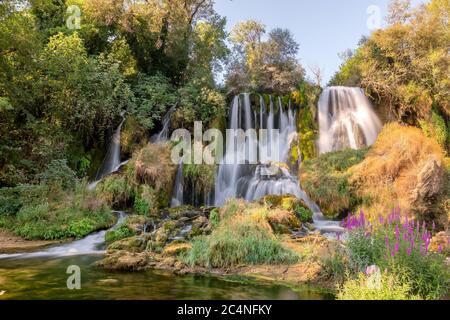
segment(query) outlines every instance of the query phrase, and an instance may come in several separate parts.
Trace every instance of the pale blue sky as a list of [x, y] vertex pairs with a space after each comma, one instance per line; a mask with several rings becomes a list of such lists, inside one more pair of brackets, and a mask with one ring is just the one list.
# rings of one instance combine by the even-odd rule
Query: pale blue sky
[[[318, 65], [324, 72], [324, 84], [326, 84], [338, 69], [341, 61], [337, 54], [349, 48], [355, 49], [362, 35], [369, 35], [371, 31], [367, 28], [367, 22], [370, 16], [367, 12], [368, 8], [374, 5], [380, 7], [383, 23], [387, 12], [389, 0], [216, 0], [215, 10], [221, 15], [227, 17], [227, 29], [230, 30], [237, 22], [250, 19], [256, 20], [265, 24], [268, 30], [277, 27], [287, 28], [291, 30], [296, 40], [300, 45], [299, 59], [309, 74], [308, 65]], [[419, 3], [420, 0], [413, 0], [413, 3]]]

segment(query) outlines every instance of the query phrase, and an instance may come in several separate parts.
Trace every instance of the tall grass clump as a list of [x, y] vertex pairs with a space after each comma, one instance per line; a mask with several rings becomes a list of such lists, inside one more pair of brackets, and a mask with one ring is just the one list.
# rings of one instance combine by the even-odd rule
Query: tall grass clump
[[278, 264], [291, 264], [299, 261], [299, 256], [289, 248], [285, 247], [273, 233], [270, 227], [267, 223], [263, 223], [259, 220], [246, 212], [238, 211], [230, 212], [243, 207], [240, 204], [232, 203], [222, 210], [222, 219], [211, 235], [197, 238], [193, 241], [191, 250], [185, 255], [184, 259], [188, 264], [211, 268], [228, 268], [243, 265]]
[[445, 261], [445, 257], [442, 253], [442, 247], [436, 252], [430, 252], [431, 239], [436, 228], [434, 224], [430, 225], [410, 219], [405, 215], [401, 215], [400, 210], [395, 208], [386, 218], [380, 215], [377, 220], [370, 222], [362, 211], [358, 217], [354, 216], [347, 219], [345, 225], [349, 232], [347, 242], [349, 262], [352, 273], [357, 274], [364, 271], [368, 266], [375, 265], [384, 271], [395, 275], [400, 284], [408, 286], [412, 295], [416, 295], [426, 299], [438, 299], [448, 294], [449, 284], [449, 268]]

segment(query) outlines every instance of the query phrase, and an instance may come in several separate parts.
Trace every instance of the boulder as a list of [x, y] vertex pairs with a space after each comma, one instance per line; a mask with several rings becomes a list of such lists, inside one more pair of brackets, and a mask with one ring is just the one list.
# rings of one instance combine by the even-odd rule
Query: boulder
[[149, 255], [144, 252], [140, 253], [134, 253], [126, 251], [117, 251], [109, 255], [102, 260], [97, 262], [96, 266], [109, 270], [120, 271], [137, 271], [145, 269], [148, 265], [149, 261], [151, 260]]
[[132, 237], [117, 241], [111, 244], [108, 248], [108, 253], [113, 253], [117, 251], [126, 251], [132, 253], [139, 253], [144, 251], [146, 247], [146, 243], [145, 239], [139, 236], [136, 236]]
[[302, 224], [296, 215], [295, 212], [281, 209], [272, 209], [268, 211], [267, 217], [268, 221], [272, 228], [275, 233], [282, 234], [291, 234], [293, 230], [301, 229]]
[[411, 195], [412, 204], [421, 211], [426, 211], [429, 206], [442, 191], [443, 189], [443, 182], [444, 170], [443, 165], [441, 161], [438, 157], [434, 155], [430, 155], [422, 168], [419, 173], [417, 177], [417, 183], [414, 189], [412, 190]]
[[186, 252], [192, 248], [192, 245], [188, 243], [177, 243], [175, 242], [168, 245], [164, 248], [162, 253], [164, 256], [175, 257], [181, 254]]

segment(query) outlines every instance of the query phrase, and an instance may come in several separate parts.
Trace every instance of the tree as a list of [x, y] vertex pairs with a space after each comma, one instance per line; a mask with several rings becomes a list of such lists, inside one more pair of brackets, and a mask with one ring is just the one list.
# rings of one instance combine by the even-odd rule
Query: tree
[[411, 1], [409, 0], [392, 0], [389, 5], [388, 8], [388, 14], [386, 19], [389, 24], [392, 25], [399, 23], [400, 24], [407, 22], [410, 17], [412, 16], [411, 7]]
[[272, 92], [286, 93], [292, 91], [303, 78], [304, 71], [296, 59], [299, 46], [294, 40], [292, 35], [288, 30], [280, 29], [274, 29], [268, 35], [266, 41], [262, 38], [266, 36], [265, 26], [255, 21], [251, 20], [237, 24], [233, 29], [230, 38], [233, 46], [232, 57], [228, 70], [227, 79], [227, 86], [231, 91], [236, 92], [247, 90], [256, 90]]

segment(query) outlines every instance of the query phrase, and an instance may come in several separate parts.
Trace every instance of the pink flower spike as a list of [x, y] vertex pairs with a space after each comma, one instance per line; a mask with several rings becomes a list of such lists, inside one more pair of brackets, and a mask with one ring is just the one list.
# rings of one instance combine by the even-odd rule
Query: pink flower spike
[[438, 253], [441, 254], [443, 252], [443, 248], [442, 245], [439, 245], [438, 249]]

